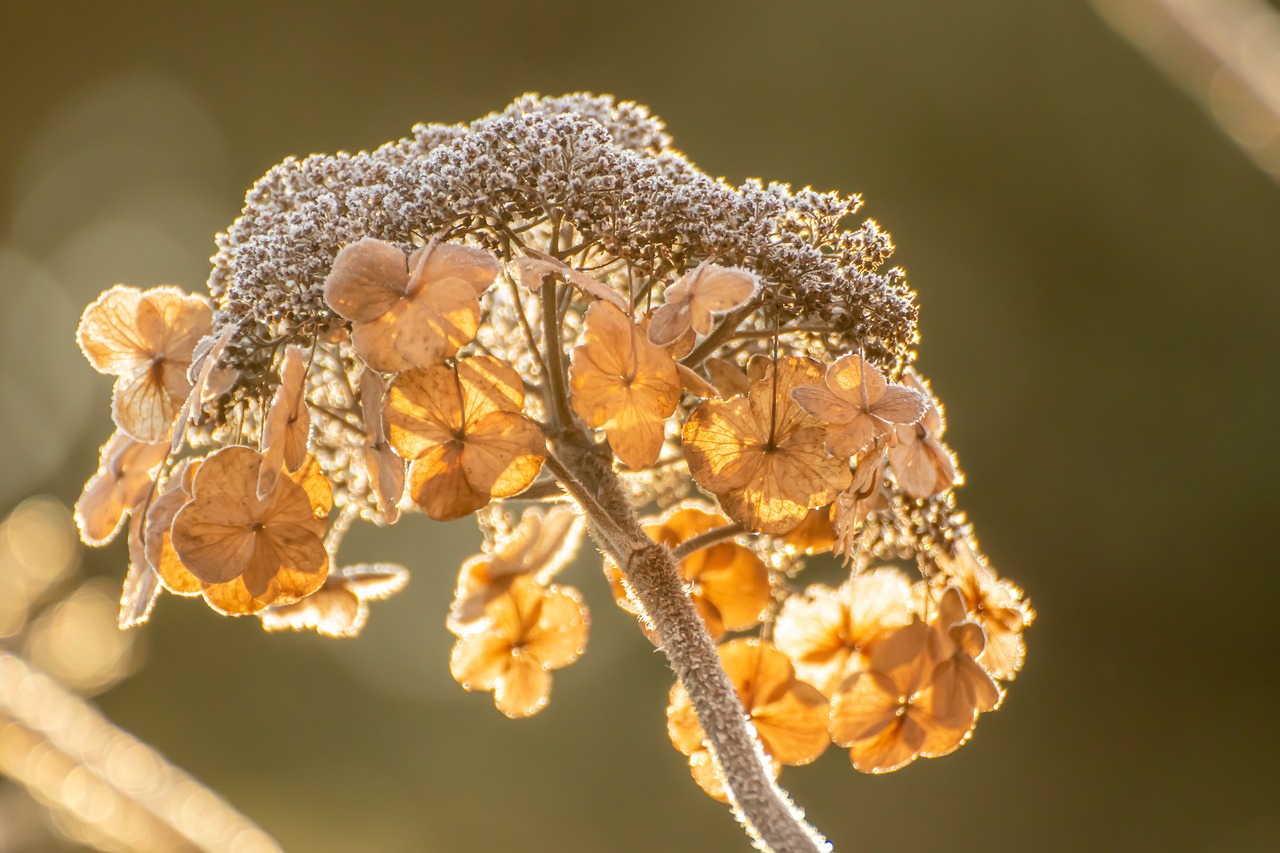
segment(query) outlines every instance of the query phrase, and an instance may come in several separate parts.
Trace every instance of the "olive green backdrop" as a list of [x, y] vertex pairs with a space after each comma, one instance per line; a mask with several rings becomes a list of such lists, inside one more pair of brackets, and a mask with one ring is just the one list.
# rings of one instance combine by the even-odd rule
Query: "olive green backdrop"
[[[231, 222], [251, 181], [285, 155], [373, 147], [426, 120], [465, 121], [502, 107], [521, 92], [601, 91], [650, 104], [695, 163], [732, 181], [754, 176], [865, 194], [866, 212], [892, 231], [922, 307], [920, 365], [949, 407], [950, 437], [970, 481], [959, 493], [997, 569], [1026, 586], [1038, 611], [1025, 672], [959, 753], [881, 778], [858, 775], [838, 748], [781, 779], [841, 851], [1270, 850], [1280, 835], [1276, 560], [1280, 189], [1084, 4], [989, 0], [910, 2], [422, 3], [384, 6], [226, 1], [200, 4], [0, 3], [0, 512], [40, 491], [73, 503], [107, 434], [110, 379], [93, 374], [74, 347], [79, 310], [112, 282], [202, 289], [214, 233]], [[664, 731], [668, 674], [661, 659], [610, 600], [596, 561], [585, 555], [567, 574], [593, 605], [592, 636], [584, 660], [557, 674], [550, 708], [531, 721], [511, 721], [449, 679], [444, 616], [455, 570], [479, 541], [473, 526], [410, 518], [392, 530], [357, 529], [342, 557], [403, 561], [414, 573], [406, 593], [376, 609], [363, 638], [348, 642], [263, 634], [255, 621], [220, 619], [198, 602], [165, 598], [144, 633], [144, 668], [98, 701], [109, 715], [231, 800], [293, 851], [730, 851], [746, 847], [727, 810], [700, 794]], [[123, 576], [124, 543], [86, 556], [90, 574]]]

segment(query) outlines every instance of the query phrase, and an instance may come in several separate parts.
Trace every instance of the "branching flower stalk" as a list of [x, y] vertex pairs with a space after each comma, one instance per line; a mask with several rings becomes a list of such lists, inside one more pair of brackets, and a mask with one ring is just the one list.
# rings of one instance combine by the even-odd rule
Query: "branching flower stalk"
[[[410, 573], [394, 565], [333, 567], [345, 531], [358, 519], [388, 525], [410, 510], [444, 521], [475, 515], [485, 539], [482, 552], [462, 566], [447, 624], [456, 638], [449, 667], [464, 689], [489, 692], [508, 717], [528, 717], [547, 705], [553, 672], [584, 652], [589, 612], [578, 590], [557, 581], [586, 532], [602, 553], [617, 601], [665, 654], [676, 676], [667, 711], [669, 733], [701, 788], [729, 805], [759, 849], [804, 852], [830, 848], [776, 782], [780, 766], [810, 763], [832, 742], [848, 748], [854, 768], [877, 774], [953, 750], [968, 739], [980, 713], [996, 709], [1023, 662], [1022, 632], [1035, 615], [1019, 589], [990, 570], [953, 495], [962, 478], [945, 444], [941, 405], [912, 368], [916, 307], [901, 269], [882, 269], [893, 244], [871, 219], [851, 226], [861, 199], [752, 181], [735, 188], [694, 168], [644, 107], [576, 94], [558, 99], [530, 96], [467, 126], [418, 125], [412, 136], [370, 152], [285, 160], [250, 189], [243, 214], [218, 239], [207, 299], [168, 289], [111, 288], [84, 312], [78, 339], [94, 368], [117, 377], [112, 416], [117, 428], [76, 511], [86, 541], [102, 545], [129, 519], [131, 562], [120, 614], [124, 627], [144, 622], [160, 592], [202, 597], [218, 613], [257, 616], [266, 628], [357, 635], [372, 601], [398, 591]], [[832, 551], [851, 571], [841, 587], [794, 585], [808, 557]], [[913, 582], [889, 561], [913, 562], [920, 579]]]

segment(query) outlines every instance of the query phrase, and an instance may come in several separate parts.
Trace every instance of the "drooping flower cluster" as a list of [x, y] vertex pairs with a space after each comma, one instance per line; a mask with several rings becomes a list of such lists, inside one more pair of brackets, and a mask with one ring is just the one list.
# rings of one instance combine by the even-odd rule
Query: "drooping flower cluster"
[[[882, 270], [893, 245], [874, 222], [850, 223], [861, 199], [754, 182], [736, 188], [696, 170], [643, 107], [590, 96], [528, 98], [466, 127], [419, 126], [412, 137], [368, 153], [285, 160], [249, 191], [243, 215], [219, 238], [207, 298], [115, 285], [84, 312], [78, 340], [94, 368], [118, 377], [112, 415], [116, 428], [76, 510], [85, 542], [105, 544], [129, 516], [130, 560], [121, 624], [143, 622], [161, 591], [202, 598], [219, 613], [257, 616], [268, 630], [311, 629], [332, 637], [358, 634], [372, 601], [397, 592], [409, 574], [395, 566], [333, 566], [345, 531], [357, 519], [389, 525], [413, 509], [442, 522], [475, 514], [486, 537], [483, 553], [463, 565], [447, 624], [457, 639], [449, 666], [466, 690], [490, 691], [503, 714], [526, 717], [547, 705], [552, 673], [584, 651], [589, 616], [580, 592], [553, 579], [577, 552], [584, 529], [603, 552], [616, 597], [683, 674], [718, 656], [728, 680], [678, 683], [668, 706], [669, 732], [704, 790], [744, 807], [743, 790], [786, 764], [807, 764], [833, 742], [848, 748], [857, 769], [880, 773], [963, 744], [980, 713], [996, 709], [1024, 660], [1023, 632], [1034, 615], [1019, 589], [990, 570], [953, 498], [962, 477], [943, 439], [942, 406], [909, 364], [916, 338], [914, 297], [899, 269]], [[831, 551], [851, 569], [843, 585], [796, 587], [806, 559]], [[734, 767], [731, 755], [767, 755], [767, 768]], [[770, 836], [769, 816], [745, 815], [754, 832]], [[893, 564], [915, 563], [921, 578], [913, 583]], [[635, 512], [648, 506], [661, 513], [641, 524]]]

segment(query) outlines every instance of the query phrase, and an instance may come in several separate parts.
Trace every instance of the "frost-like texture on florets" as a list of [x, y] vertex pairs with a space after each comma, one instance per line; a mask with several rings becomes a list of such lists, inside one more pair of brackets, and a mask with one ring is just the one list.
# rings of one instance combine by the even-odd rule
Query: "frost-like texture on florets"
[[706, 259], [754, 271], [760, 278], [781, 323], [794, 322], [819, 333], [833, 353], [860, 350], [885, 366], [900, 366], [916, 337], [916, 305], [901, 269], [880, 270], [894, 247], [872, 220], [856, 225], [847, 221], [861, 207], [861, 198], [750, 180], [737, 188], [703, 173], [673, 148], [661, 122], [639, 104], [579, 94], [556, 98], [524, 96], [504, 110], [464, 126], [418, 125], [411, 136], [369, 152], [290, 158], [272, 169], [248, 191], [244, 212], [218, 240], [208, 287], [218, 304], [217, 327], [235, 322], [239, 331], [227, 359], [250, 385], [259, 373], [251, 340], [308, 343], [335, 321], [322, 296], [322, 285], [340, 248], [363, 237], [375, 237], [409, 248], [437, 235], [493, 248], [495, 231], [520, 227], [552, 212], [581, 236], [641, 273], [661, 268], [681, 271]]

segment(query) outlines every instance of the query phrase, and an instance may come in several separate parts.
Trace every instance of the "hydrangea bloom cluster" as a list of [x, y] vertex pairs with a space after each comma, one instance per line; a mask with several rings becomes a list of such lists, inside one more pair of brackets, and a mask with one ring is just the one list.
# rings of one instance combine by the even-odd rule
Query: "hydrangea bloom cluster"
[[[916, 308], [902, 270], [883, 268], [894, 247], [874, 221], [853, 222], [861, 199], [750, 181], [739, 188], [706, 176], [673, 147], [660, 122], [639, 105], [577, 94], [559, 99], [530, 96], [467, 126], [427, 125], [371, 153], [318, 155], [277, 165], [248, 192], [244, 212], [219, 239], [206, 297], [114, 286], [85, 310], [78, 338], [93, 367], [116, 377], [112, 436], [76, 510], [85, 542], [103, 544], [128, 521], [131, 562], [122, 603], [122, 625], [142, 623], [161, 592], [200, 597], [219, 613], [259, 617], [264, 626], [354, 636], [368, 617], [369, 603], [403, 587], [408, 570], [388, 565], [335, 567], [342, 536], [355, 519], [389, 525], [411, 510], [441, 521], [475, 516], [484, 534], [483, 552], [462, 566], [447, 623], [457, 639], [449, 666], [464, 689], [490, 692], [499, 711], [525, 717], [547, 706], [553, 673], [583, 654], [589, 619], [582, 595], [558, 577], [587, 535], [601, 553], [617, 599], [668, 658], [677, 677], [667, 714], [671, 738], [708, 794], [727, 801], [762, 850], [821, 850], [825, 843], [775, 782], [781, 765], [809, 763], [833, 743], [848, 749], [854, 768], [875, 774], [952, 751], [969, 738], [979, 714], [996, 709], [1024, 660], [1023, 632], [1034, 616], [1021, 591], [990, 569], [953, 497], [962, 476], [943, 438], [943, 407], [912, 367]], [[805, 560], [832, 551], [850, 570], [840, 587], [803, 583]]]

